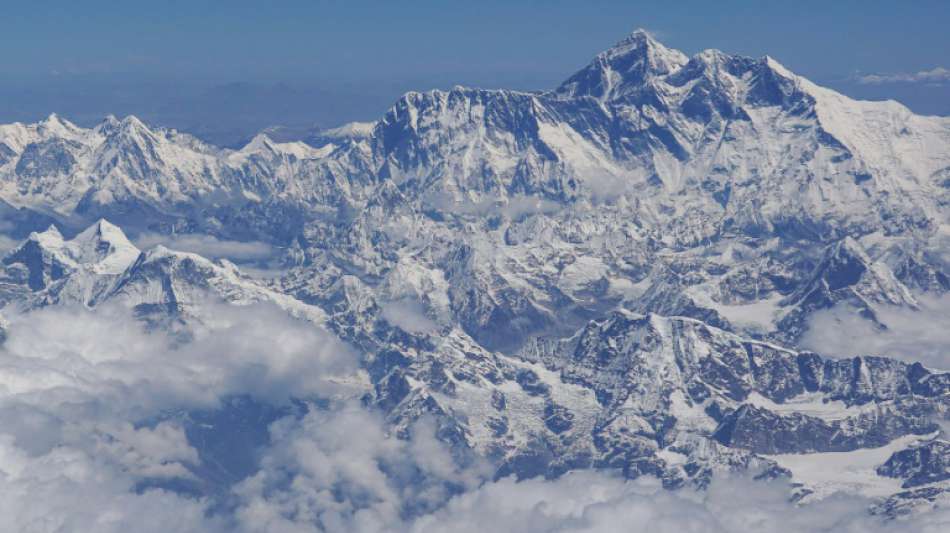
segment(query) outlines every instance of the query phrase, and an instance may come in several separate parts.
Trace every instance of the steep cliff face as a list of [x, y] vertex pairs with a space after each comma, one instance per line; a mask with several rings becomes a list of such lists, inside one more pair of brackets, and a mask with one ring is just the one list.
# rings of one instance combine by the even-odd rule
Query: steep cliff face
[[[770, 58], [752, 59], [707, 50], [689, 58], [638, 31], [600, 55], [553, 91], [535, 93], [461, 88], [404, 95], [379, 121], [330, 130], [303, 142], [277, 143], [261, 134], [240, 150], [219, 149], [172, 130], [152, 129], [132, 116], [85, 130], [54, 116], [38, 124], [0, 126], [1, 218], [20, 230], [52, 218], [61, 227], [33, 233], [3, 259], [0, 293], [8, 311], [26, 312], [47, 305], [125, 306], [155, 327], [182, 328], [214, 318], [209, 302], [269, 303], [296, 317], [329, 330], [361, 352], [360, 401], [383, 412], [390, 427], [403, 436], [419, 418], [435, 418], [440, 440], [492, 459], [500, 474], [554, 476], [574, 468], [614, 468], [631, 477], [656, 474], [670, 487], [707, 484], [715, 472], [751, 469], [764, 476], [790, 476], [801, 485], [799, 497], [817, 498], [840, 489], [887, 497], [879, 511], [896, 514], [918, 502], [946, 497], [945, 458], [938, 422], [947, 418], [950, 378], [945, 372], [871, 353], [846, 360], [804, 350], [799, 344], [819, 312], [831, 309], [859, 317], [881, 331], [888, 329], [887, 309], [927, 315], [925, 300], [948, 291], [950, 120], [916, 116], [895, 102], [856, 102], [798, 77]], [[283, 249], [284, 271], [274, 280], [253, 279], [233, 264], [160, 247], [139, 251], [117, 226], [102, 220], [66, 239], [101, 215], [132, 232], [200, 233], [266, 241]], [[840, 484], [818, 474], [832, 458], [844, 464]]]

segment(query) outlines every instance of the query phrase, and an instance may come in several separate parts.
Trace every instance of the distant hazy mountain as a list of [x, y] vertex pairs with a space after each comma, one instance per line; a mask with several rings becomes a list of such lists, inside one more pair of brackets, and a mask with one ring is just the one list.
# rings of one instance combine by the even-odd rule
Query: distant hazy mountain
[[[377, 121], [312, 132], [304, 141], [278, 142], [262, 133], [238, 149], [219, 148], [172, 129], [151, 128], [132, 116], [82, 128], [54, 115], [39, 123], [0, 125], [0, 194], [8, 227], [23, 234], [54, 222], [62, 228], [33, 233], [5, 257], [2, 289], [7, 305], [30, 309], [67, 303], [92, 307], [119, 302], [158, 327], [201, 322], [206, 298], [240, 304], [265, 301], [331, 331], [362, 353], [361, 401], [382, 411], [397, 434], [424, 415], [436, 418], [439, 437], [456, 449], [489, 458], [501, 474], [556, 476], [575, 468], [617, 468], [630, 478], [653, 473], [669, 487], [707, 484], [715, 472], [752, 470], [765, 477], [790, 476], [807, 502], [840, 490], [881, 498], [877, 511], [897, 515], [912, 507], [939, 505], [948, 498], [947, 445], [939, 424], [950, 413], [950, 374], [910, 361], [915, 354], [875, 354], [845, 359], [804, 349], [801, 340], [823, 311], [845, 313], [880, 331], [889, 327], [884, 310], [901, 309], [927, 320], [926, 299], [950, 291], [950, 118], [918, 116], [896, 102], [857, 101], [812, 83], [768, 57], [754, 59], [708, 50], [689, 57], [638, 31], [599, 55], [558, 87], [546, 92], [471, 89], [406, 93]], [[205, 233], [223, 238], [263, 240], [281, 248], [284, 274], [269, 282], [245, 276], [237, 266], [159, 247], [139, 253], [117, 226], [132, 232]], [[829, 468], [843, 472], [837, 484]]]

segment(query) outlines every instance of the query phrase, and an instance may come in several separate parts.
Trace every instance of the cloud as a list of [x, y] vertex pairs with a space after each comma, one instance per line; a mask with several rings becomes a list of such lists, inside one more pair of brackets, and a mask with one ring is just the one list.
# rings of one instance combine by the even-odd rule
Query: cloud
[[946, 351], [950, 343], [950, 293], [939, 296], [918, 296], [922, 308], [918, 311], [907, 308], [888, 306], [877, 306], [878, 320], [886, 325], [888, 329], [881, 330], [846, 307], [838, 307], [814, 313], [809, 320], [809, 327], [801, 341], [803, 347], [817, 352], [834, 356], [884, 355], [910, 362], [920, 362], [928, 367], [943, 370], [950, 370], [950, 354]]
[[519, 482], [507, 479], [487, 484], [478, 489], [456, 497], [436, 513], [418, 519], [408, 528], [415, 533], [492, 531], [496, 533], [519, 532], [610, 532], [615, 531], [663, 533], [771, 532], [805, 532], [942, 531], [950, 522], [950, 513], [944, 511], [921, 515], [908, 521], [889, 523], [866, 512], [868, 501], [860, 498], [832, 497], [801, 508], [788, 500], [790, 486], [786, 483], [753, 481], [745, 478], [718, 478], [705, 493], [687, 489], [677, 491], [663, 490], [658, 480], [650, 478], [628, 481], [603, 473], [588, 471], [571, 473], [557, 480], [536, 479]]
[[233, 519], [237, 532], [356, 532], [457, 533], [489, 531], [496, 533], [598, 532], [715, 533], [756, 531], [765, 533], [832, 532], [943, 531], [950, 523], [950, 513], [943, 509], [895, 521], [868, 513], [872, 499], [836, 494], [805, 506], [790, 501], [793, 486], [784, 480], [757, 481], [741, 476], [715, 477], [707, 490], [666, 490], [657, 478], [626, 479], [609, 471], [577, 471], [553, 480], [540, 478], [518, 481], [513, 477], [493, 480], [485, 463], [476, 461], [460, 467], [444, 444], [435, 438], [434, 423], [425, 420], [413, 427], [408, 440], [394, 437], [382, 417], [351, 402], [328, 409], [312, 409], [302, 418], [288, 417], [271, 425], [271, 448], [264, 454], [259, 472], [235, 487], [236, 506]]
[[553, 480], [537, 478], [517, 482], [513, 477], [490, 481], [482, 467], [459, 468], [441, 443], [432, 438], [432, 425], [421, 424], [408, 441], [396, 439], [386, 432], [382, 419], [352, 404], [336, 411], [312, 411], [302, 420], [285, 419], [272, 427], [274, 445], [265, 455], [259, 473], [243, 482], [235, 491], [240, 502], [234, 516], [237, 531], [366, 532], [457, 533], [491, 531], [496, 533], [597, 532], [625, 531], [646, 533], [811, 532], [943, 531], [950, 522], [950, 513], [942, 509], [895, 522], [868, 513], [871, 499], [834, 495], [802, 507], [790, 501], [791, 485], [783, 481], [755, 481], [745, 477], [716, 477], [707, 490], [665, 490], [658, 479], [646, 477], [631, 481], [605, 471], [578, 471]]
[[219, 239], [211, 235], [201, 234], [189, 234], [167, 235], [152, 233], [143, 233], [135, 239], [135, 245], [142, 249], [147, 249], [160, 244], [172, 250], [182, 251], [195, 253], [212, 259], [223, 258], [238, 262], [247, 262], [260, 261], [272, 258], [275, 254], [275, 250], [268, 244], [257, 241], [236, 241]]
[[208, 321], [189, 329], [187, 336], [148, 330], [126, 309], [111, 305], [91, 310], [83, 308], [49, 308], [10, 317], [0, 355], [0, 531], [226, 531], [227, 516], [212, 517], [210, 495], [196, 497], [157, 488], [190, 481], [202, 486], [195, 473], [202, 469], [200, 443], [190, 442], [180, 417], [167, 418], [166, 414], [218, 408], [228, 397], [247, 396], [278, 405], [295, 398], [329, 397], [336, 394], [357, 394], [337, 381], [353, 377], [357, 357], [335, 337], [311, 324], [293, 319], [272, 305], [257, 305], [242, 307], [211, 303]]
[[439, 326], [431, 319], [426, 314], [423, 305], [417, 300], [413, 298], [407, 298], [398, 300], [386, 302], [381, 305], [381, 316], [391, 324], [402, 329], [407, 332], [412, 333], [429, 333], [438, 330]]
[[332, 378], [354, 372], [357, 357], [331, 334], [311, 324], [291, 318], [273, 304], [242, 306], [208, 303], [207, 322], [190, 330], [190, 342], [182, 343], [179, 337], [160, 331], [146, 332], [128, 310], [115, 306], [98, 307], [95, 312], [81, 308], [49, 308], [24, 315], [9, 316], [8, 338], [0, 355], [0, 391], [23, 398], [42, 398], [44, 402], [75, 402], [87, 397], [100, 401], [111, 399], [130, 410], [151, 411], [172, 405], [207, 406], [230, 394], [247, 394], [270, 401], [321, 394], [334, 388]]
[[165, 478], [172, 479], [193, 477], [184, 464], [195, 465], [199, 463], [198, 452], [188, 442], [183, 428], [172, 422], [164, 421], [152, 428], [146, 427], [136, 428], [128, 422], [122, 423], [111, 429], [99, 442], [99, 451], [117, 458], [124, 470], [138, 477], [153, 479]]
[[240, 503], [234, 516], [243, 531], [340, 531], [376, 532], [405, 530], [407, 519], [439, 508], [455, 494], [476, 488], [490, 473], [476, 464], [461, 468], [445, 446], [435, 439], [435, 424], [426, 421], [416, 424], [409, 439], [399, 439], [388, 432], [382, 418], [356, 404], [347, 403], [328, 410], [313, 409], [302, 419], [288, 418], [271, 425], [271, 440], [274, 444], [263, 457], [260, 471], [234, 489]]
[[21, 241], [10, 237], [6, 235], [0, 234], [0, 254], [4, 254], [10, 251], [20, 244]]
[[485, 217], [490, 216], [502, 216], [514, 220], [518, 220], [525, 216], [535, 214], [546, 214], [555, 212], [564, 207], [556, 202], [536, 196], [513, 196], [503, 201], [490, 198], [477, 201], [466, 199], [458, 199], [447, 193], [433, 193], [426, 200], [427, 207], [456, 215]]
[[[490, 465], [438, 440], [438, 421], [425, 418], [409, 428], [405, 439], [396, 437], [388, 421], [356, 400], [363, 389], [338, 384], [359, 381], [355, 354], [328, 333], [266, 305], [241, 307], [221, 305], [185, 337], [145, 329], [125, 308], [52, 308], [10, 317], [6, 341], [0, 350], [0, 531], [156, 531], [315, 532], [319, 531], [394, 532], [492, 531], [497, 532], [649, 531], [653, 532], [832, 531], [947, 530], [948, 513], [939, 510], [892, 524], [866, 513], [871, 500], [834, 496], [801, 508], [789, 502], [790, 486], [782, 482], [756, 482], [743, 478], [715, 478], [708, 491], [667, 491], [652, 477], [629, 482], [608, 472], [575, 472], [555, 480], [493, 480]], [[201, 439], [191, 440], [184, 423], [192, 409], [214, 409], [232, 395], [246, 395], [278, 405], [297, 397], [305, 407], [270, 424], [263, 450], [234, 450], [241, 442], [228, 443], [229, 451], [254, 457], [249, 476], [223, 487], [224, 495], [171, 491], [172, 480], [194, 480], [206, 462], [219, 460]], [[169, 413], [185, 413], [180, 417], [161, 417]]]
[[76, 446], [62, 445], [38, 456], [30, 456], [14, 445], [8, 435], [0, 435], [0, 530], [26, 532], [123, 532], [133, 530], [139, 532], [164, 532], [168, 531], [199, 532], [224, 531], [216, 519], [207, 517], [207, 506], [203, 500], [186, 498], [163, 490], [151, 490], [138, 493], [134, 491], [135, 478], [100, 454], [93, 454]]
[[939, 66], [929, 70], [919, 71], [915, 73], [870, 74], [858, 76], [857, 81], [862, 84], [874, 85], [894, 83], [920, 83], [939, 84], [950, 82], [950, 69]]

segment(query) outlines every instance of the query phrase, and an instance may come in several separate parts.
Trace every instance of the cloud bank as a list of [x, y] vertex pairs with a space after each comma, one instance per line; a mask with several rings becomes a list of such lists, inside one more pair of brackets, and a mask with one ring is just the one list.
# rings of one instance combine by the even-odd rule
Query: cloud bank
[[858, 77], [858, 82], [862, 84], [873, 85], [877, 85], [895, 83], [918, 83], [941, 84], [950, 82], [950, 69], [939, 66], [932, 69], [920, 71], [913, 73], [873, 74], [862, 75]]
[[214, 259], [224, 258], [236, 262], [251, 262], [267, 260], [275, 255], [275, 250], [268, 244], [257, 241], [236, 241], [219, 239], [211, 235], [201, 234], [190, 234], [168, 235], [153, 233], [143, 233], [135, 239], [135, 245], [141, 249], [147, 249], [160, 244], [174, 250], [194, 253]]
[[888, 328], [882, 331], [844, 306], [817, 312], [809, 319], [809, 328], [801, 341], [803, 347], [821, 353], [836, 356], [883, 355], [910, 362], [920, 362], [928, 367], [943, 370], [950, 370], [950, 353], [946, 350], [950, 343], [950, 294], [939, 296], [919, 296], [921, 307], [920, 311], [906, 308], [882, 306], [878, 310], [878, 320]]
[[215, 320], [193, 330], [189, 341], [161, 332], [147, 332], [128, 310], [112, 306], [94, 311], [81, 308], [49, 308], [23, 316], [9, 316], [6, 341], [0, 351], [0, 531], [40, 532], [81, 531], [224, 531], [224, 517], [210, 515], [208, 498], [153, 487], [195, 480], [194, 469], [200, 466], [199, 452], [177, 420], [160, 418], [163, 414], [192, 409], [216, 409], [230, 395], [247, 395], [278, 404], [291, 398], [334, 394], [338, 389], [332, 378], [352, 373], [356, 363], [351, 352], [327, 333], [291, 318], [269, 306], [234, 307], [222, 305], [211, 314]]
[[[868, 514], [869, 499], [834, 497], [801, 508], [789, 502], [790, 488], [785, 482], [757, 482], [742, 478], [716, 479], [707, 491], [666, 491], [651, 477], [629, 482], [608, 472], [575, 472], [555, 480], [493, 479], [493, 470], [482, 461], [448, 448], [437, 437], [438, 420], [424, 419], [408, 429], [408, 438], [397, 438], [381, 415], [363, 407], [355, 354], [328, 333], [267, 306], [223, 307], [210, 314], [214, 321], [195, 327], [188, 338], [147, 330], [125, 309], [48, 309], [10, 318], [6, 342], [0, 350], [0, 531], [45, 532], [342, 532], [568, 532], [633, 531], [666, 532], [945, 531], [950, 524], [946, 510], [923, 514], [895, 523]], [[295, 402], [304, 406], [269, 423], [264, 447], [253, 454], [252, 470], [245, 478], [221, 485], [222, 494], [175, 489], [176, 485], [202, 488], [204, 462], [218, 460], [188, 430], [191, 409], [217, 409], [232, 395], [246, 395], [271, 404]], [[237, 441], [227, 443], [229, 450], [242, 445]], [[252, 416], [248, 423], [265, 423]]]

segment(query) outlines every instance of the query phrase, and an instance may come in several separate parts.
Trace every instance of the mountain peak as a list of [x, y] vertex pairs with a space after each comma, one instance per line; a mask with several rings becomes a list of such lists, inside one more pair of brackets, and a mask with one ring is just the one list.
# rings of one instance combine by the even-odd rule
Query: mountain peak
[[555, 90], [555, 94], [562, 97], [592, 96], [601, 100], [607, 100], [642, 86], [653, 77], [666, 75], [679, 69], [688, 62], [688, 57], [680, 51], [669, 48], [660, 43], [646, 30], [638, 29], [612, 47], [597, 55], [589, 65], [576, 73]]
[[616, 48], [633, 44], [659, 44], [651, 32], [643, 28], [638, 28], [632, 32], [616, 44], [613, 48]]
[[149, 128], [136, 116], [134, 115], [128, 115], [120, 120], [120, 124], [126, 127], [142, 128], [147, 129]]
[[78, 128], [77, 127], [54, 112], [50, 114], [47, 118], [38, 123], [39, 127], [53, 134], [58, 135], [66, 134]]
[[27, 241], [33, 241], [41, 245], [46, 248], [58, 248], [62, 246], [64, 242], [64, 238], [59, 230], [55, 225], [51, 224], [45, 231], [41, 232], [34, 231], [28, 236]]
[[75, 237], [80, 240], [82, 236], [93, 236], [100, 239], [108, 239], [128, 242], [127, 237], [121, 229], [104, 218], [100, 218], [99, 220]]
[[18, 263], [25, 266], [29, 272], [27, 284], [35, 292], [49, 287], [51, 282], [61, 279], [69, 272], [82, 272], [99, 275], [118, 275], [133, 263], [141, 252], [128, 240], [122, 230], [105, 220], [100, 220], [70, 240], [65, 240], [57, 228], [51, 225], [45, 232], [34, 232], [19, 246], [4, 257], [3, 263], [7, 265]]
[[[661, 74], [667, 74], [681, 67], [688, 61], [688, 57], [681, 51], [667, 47], [661, 43], [649, 32], [643, 29], [637, 29], [612, 47], [599, 54], [595, 60], [602, 58], [607, 60], [616, 62], [618, 58], [643, 61], [643, 74], [648, 75]], [[636, 66], [635, 62], [629, 66]]]
[[782, 64], [770, 56], [766, 55], [761, 60], [768, 68], [780, 75], [787, 78], [793, 79], [797, 76]]
[[77, 235], [68, 243], [71, 254], [76, 262], [82, 264], [96, 264], [101, 272], [109, 271], [118, 274], [136, 259], [140, 252], [131, 242], [120, 228], [104, 219], [101, 219]]
[[240, 151], [244, 153], [256, 153], [263, 152], [274, 153], [278, 152], [272, 139], [265, 133], [262, 132], [255, 135]]
[[119, 119], [114, 115], [110, 114], [101, 121], [95, 128], [98, 132], [107, 135], [116, 134], [122, 132], [130, 132], [135, 131], [150, 132], [150, 128], [137, 117], [133, 115], [129, 115]]

